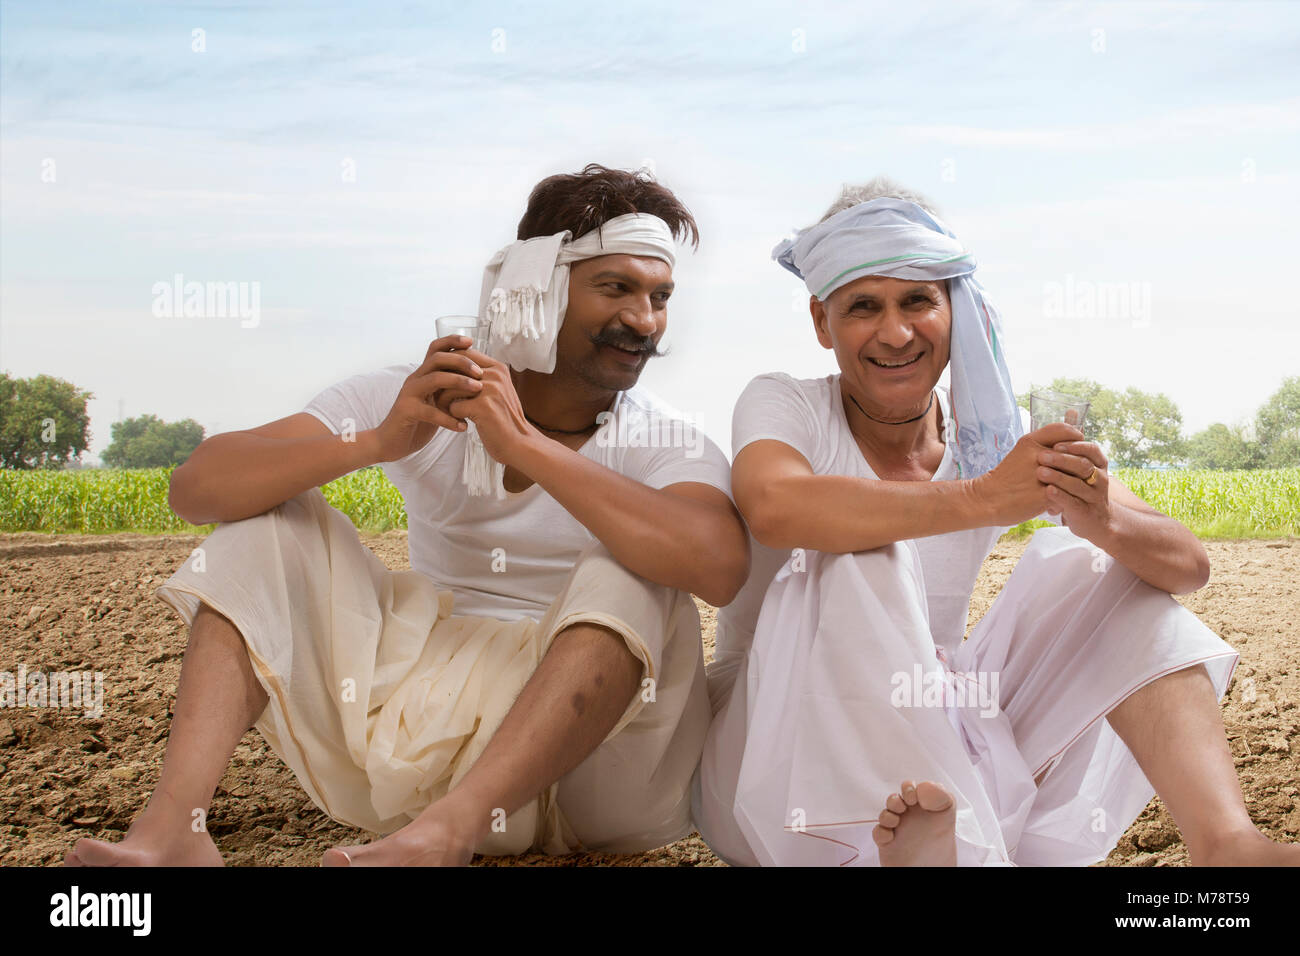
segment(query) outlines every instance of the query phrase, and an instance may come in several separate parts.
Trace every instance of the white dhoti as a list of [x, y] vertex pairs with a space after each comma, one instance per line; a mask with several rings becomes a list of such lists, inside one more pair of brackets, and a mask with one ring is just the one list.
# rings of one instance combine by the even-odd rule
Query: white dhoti
[[886, 799], [904, 779], [937, 781], [955, 795], [958, 865], [1086, 865], [1104, 858], [1155, 793], [1134, 758], [1103, 716], [1133, 692], [1165, 674], [1204, 663], [1218, 696], [1225, 694], [1239, 655], [1178, 602], [1064, 528], [1038, 529], [997, 599], [957, 652], [946, 663], [931, 637], [920, 554], [911, 540], [855, 554], [805, 553], [806, 571], [783, 567], [767, 592], [750, 650], [735, 668], [731, 694], [715, 715], [694, 784], [693, 815], [702, 836], [721, 857], [736, 865], [879, 865], [871, 830]]
[[453, 616], [454, 596], [416, 571], [392, 572], [362, 543], [352, 522], [313, 488], [259, 516], [220, 525], [156, 593], [191, 625], [202, 601], [230, 619], [243, 637], [257, 676], [270, 701], [254, 725], [297, 777], [315, 804], [336, 821], [382, 834], [398, 829], [458, 783], [479, 756], [559, 631], [579, 622], [602, 624], [620, 634], [643, 667], [643, 683], [614, 728], [583, 763], [510, 816], [477, 849], [496, 856], [534, 850], [640, 852], [691, 833], [689, 784], [709, 722], [698, 613], [689, 594], [652, 583], [624, 569], [598, 541], [586, 548], [541, 621]]

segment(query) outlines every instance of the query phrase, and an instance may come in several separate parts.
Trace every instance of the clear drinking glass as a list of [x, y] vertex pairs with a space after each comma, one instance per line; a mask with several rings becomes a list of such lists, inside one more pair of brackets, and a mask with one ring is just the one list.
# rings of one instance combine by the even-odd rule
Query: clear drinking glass
[[449, 315], [436, 318], [437, 333], [440, 338], [451, 335], [466, 335], [473, 340], [472, 348], [482, 352], [486, 350], [489, 328], [488, 323], [476, 316], [460, 315]]
[[1043, 389], [1030, 392], [1031, 431], [1050, 423], [1064, 423], [1072, 425], [1082, 431], [1091, 402], [1080, 397], [1050, 390]]

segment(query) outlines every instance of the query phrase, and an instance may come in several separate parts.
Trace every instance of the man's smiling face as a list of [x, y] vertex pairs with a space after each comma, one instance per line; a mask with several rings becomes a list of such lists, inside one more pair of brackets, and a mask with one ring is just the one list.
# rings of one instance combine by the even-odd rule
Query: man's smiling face
[[668, 300], [674, 289], [671, 267], [665, 261], [652, 257], [612, 254], [576, 262], [570, 267], [567, 310], [557, 338], [556, 374], [572, 377], [600, 390], [623, 391], [635, 385], [648, 359], [660, 354], [656, 346], [666, 329]]
[[908, 417], [916, 406], [924, 407], [950, 358], [952, 312], [946, 282], [865, 276], [835, 290], [823, 303], [814, 298], [810, 307], [820, 345], [834, 351], [841, 370], [865, 405], [886, 417]]

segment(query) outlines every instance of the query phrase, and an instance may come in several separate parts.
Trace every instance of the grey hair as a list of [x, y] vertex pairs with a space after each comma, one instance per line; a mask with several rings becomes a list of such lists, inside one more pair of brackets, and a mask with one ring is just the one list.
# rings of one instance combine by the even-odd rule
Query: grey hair
[[839, 195], [819, 221], [823, 222], [842, 211], [864, 202], [879, 198], [893, 198], [913, 202], [932, 215], [938, 216], [937, 210], [928, 198], [882, 175], [876, 177], [861, 185], [844, 184]]

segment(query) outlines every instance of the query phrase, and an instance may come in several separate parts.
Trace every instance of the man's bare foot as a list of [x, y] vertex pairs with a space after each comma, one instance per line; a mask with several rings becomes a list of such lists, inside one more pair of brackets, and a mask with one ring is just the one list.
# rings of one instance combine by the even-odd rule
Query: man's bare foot
[[889, 796], [872, 833], [883, 866], [956, 866], [955, 820], [955, 802], [950, 794], [938, 784], [927, 781], [915, 785], [910, 781], [903, 781], [899, 793]]
[[[396, 832], [368, 844], [332, 848], [323, 854], [321, 866], [466, 866], [471, 860], [480, 834], [487, 830], [487, 826], [468, 825], [456, 815], [446, 811], [440, 802], [432, 805], [417, 818]], [[483, 814], [484, 820], [490, 820], [490, 816]]]
[[1219, 836], [1207, 846], [1193, 849], [1189, 846], [1189, 863], [1194, 866], [1300, 866], [1300, 844], [1279, 844], [1253, 828], [1247, 831]]
[[116, 843], [87, 838], [79, 839], [63, 860], [65, 866], [111, 867], [120, 866], [224, 866], [221, 854], [207, 831], [193, 832], [188, 819], [166, 820], [162, 814], [147, 807], [129, 828], [123, 839]]

